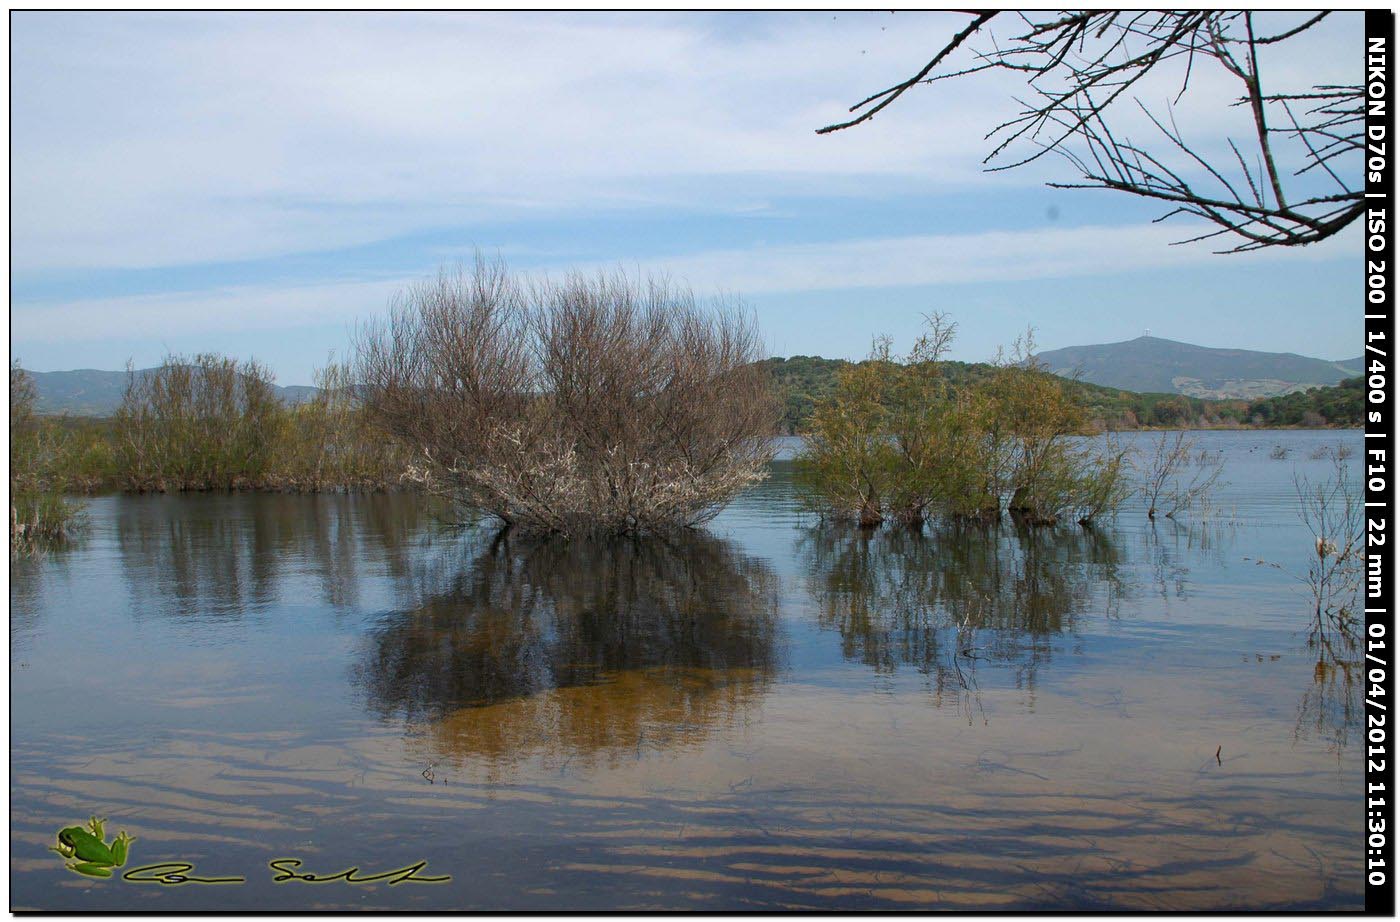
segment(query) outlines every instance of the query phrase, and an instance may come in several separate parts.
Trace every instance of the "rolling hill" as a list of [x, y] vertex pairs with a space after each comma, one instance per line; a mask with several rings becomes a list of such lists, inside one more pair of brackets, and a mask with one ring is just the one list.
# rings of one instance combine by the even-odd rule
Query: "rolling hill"
[[[109, 416], [119, 407], [127, 382], [127, 371], [81, 370], [46, 372], [28, 372], [34, 381], [36, 393], [35, 410], [44, 414], [65, 414], [77, 416]], [[310, 399], [316, 389], [311, 386], [293, 386], [285, 387], [275, 386], [276, 393], [284, 402], [297, 403]], [[150, 373], [155, 369], [141, 369], [135, 373], [142, 376]]]
[[1209, 399], [1255, 399], [1303, 391], [1312, 387], [1333, 385], [1362, 373], [1363, 358], [1331, 361], [1294, 354], [1204, 347], [1151, 336], [1144, 336], [1124, 342], [1063, 348], [1039, 353], [1036, 358], [1058, 374], [1077, 377], [1087, 382], [1134, 392], [1174, 393]]

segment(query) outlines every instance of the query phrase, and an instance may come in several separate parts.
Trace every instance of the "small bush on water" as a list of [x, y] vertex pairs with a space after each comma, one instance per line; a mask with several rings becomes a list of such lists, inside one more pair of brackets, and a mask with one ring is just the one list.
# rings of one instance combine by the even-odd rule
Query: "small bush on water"
[[1299, 504], [1298, 516], [1314, 537], [1314, 551], [1307, 575], [1303, 580], [1312, 589], [1317, 617], [1333, 618], [1336, 626], [1345, 626], [1349, 630], [1355, 627], [1359, 596], [1365, 579], [1365, 504], [1360, 479], [1352, 476], [1346, 461], [1334, 458], [1331, 474], [1319, 481], [1295, 470], [1294, 482]]
[[472, 269], [441, 274], [436, 281], [414, 287], [396, 302], [388, 319], [360, 335], [358, 373], [370, 419], [416, 450], [418, 482], [464, 506], [533, 531], [573, 534], [593, 530], [627, 533], [701, 524], [744, 487], [764, 477], [780, 410], [762, 365], [762, 345], [752, 321], [730, 304], [704, 309], [690, 293], [656, 280], [640, 283], [622, 276], [570, 277], [563, 282], [524, 287], [500, 264], [478, 259]]
[[1053, 525], [1069, 516], [1086, 526], [1097, 517], [1115, 512], [1128, 495], [1126, 451], [1106, 441], [1102, 448], [1077, 438], [1091, 428], [1086, 411], [1070, 394], [1068, 382], [1033, 359], [1034, 343], [1030, 330], [1013, 344], [1010, 358], [996, 360], [997, 370], [986, 386], [992, 400], [990, 432], [1000, 490], [1011, 495], [1006, 510], [1021, 523], [1033, 526]]
[[939, 363], [956, 329], [941, 316], [930, 317], [930, 327], [905, 358], [893, 356], [888, 338], [877, 340], [868, 361], [842, 367], [833, 394], [817, 405], [808, 442], [798, 461], [798, 473], [814, 507], [841, 517], [851, 516], [866, 527], [891, 519], [915, 526], [939, 512], [971, 516], [983, 514], [992, 493], [989, 447], [984, 437], [989, 406], [984, 393], [955, 393], [944, 376]]
[[65, 447], [52, 428], [41, 424], [33, 410], [36, 395], [32, 379], [15, 363], [10, 370], [10, 549], [12, 557], [32, 555], [60, 545], [71, 539], [81, 521], [80, 509], [62, 499], [63, 482], [58, 472], [65, 454]]
[[[1198, 451], [1196, 440], [1182, 431], [1174, 435], [1164, 432], [1152, 444], [1142, 463], [1142, 480], [1140, 491], [1147, 507], [1147, 518], [1154, 520], [1160, 510], [1166, 518], [1174, 518], [1186, 509], [1205, 507], [1217, 486], [1224, 469], [1224, 455], [1220, 452], [1211, 454], [1202, 449]], [[1195, 454], [1194, 469], [1190, 460]]]

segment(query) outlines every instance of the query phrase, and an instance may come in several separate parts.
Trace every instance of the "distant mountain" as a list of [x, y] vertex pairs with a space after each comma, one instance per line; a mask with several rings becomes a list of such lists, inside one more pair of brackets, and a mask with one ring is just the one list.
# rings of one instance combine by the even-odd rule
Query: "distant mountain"
[[1290, 353], [1272, 353], [1238, 349], [1211, 348], [1144, 335], [1124, 342], [1063, 348], [1039, 353], [1036, 358], [1058, 375], [1077, 376], [1087, 382], [1134, 392], [1169, 393], [1212, 399], [1254, 399], [1303, 391], [1312, 387], [1333, 385], [1362, 373], [1363, 357], [1333, 362]]
[[1351, 375], [1364, 375], [1365, 356], [1358, 356], [1357, 358], [1339, 361], [1335, 364], [1344, 369]]
[[[37, 412], [47, 414], [66, 414], [78, 416], [109, 416], [119, 407], [127, 384], [127, 371], [80, 370], [49, 372], [29, 372], [35, 383]], [[301, 385], [293, 385], [285, 387], [274, 386], [274, 390], [285, 403], [294, 404], [310, 400], [316, 393], [317, 388]], [[137, 370], [138, 376], [152, 373], [155, 369]]]

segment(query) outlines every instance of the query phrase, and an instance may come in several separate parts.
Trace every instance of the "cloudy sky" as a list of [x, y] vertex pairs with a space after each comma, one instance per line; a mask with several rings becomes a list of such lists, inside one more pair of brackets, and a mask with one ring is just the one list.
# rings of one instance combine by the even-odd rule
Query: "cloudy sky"
[[[1129, 339], [1143, 332], [1208, 345], [1295, 352], [1337, 359], [1361, 354], [1360, 238], [1353, 232], [1313, 247], [1243, 256], [1214, 256], [1211, 245], [1169, 246], [1204, 229], [1184, 219], [1152, 224], [1162, 210], [1111, 192], [1046, 189], [1046, 178], [1068, 179], [1060, 162], [995, 174], [982, 171], [986, 131], [1013, 113], [1015, 84], [998, 75], [916, 89], [865, 126], [819, 138], [813, 129], [839, 119], [849, 104], [916, 71], [966, 16], [888, 12], [848, 14], [11, 14], [12, 353], [33, 370], [154, 365], [164, 353], [213, 350], [266, 360], [284, 384], [306, 383], [331, 351], [343, 355], [355, 323], [379, 313], [395, 290], [481, 248], [533, 273], [583, 266], [667, 273], [702, 293], [737, 292], [752, 305], [775, 353], [859, 357], [878, 332], [907, 344], [925, 311], [947, 310], [962, 326], [954, 357], [980, 360], [1032, 324], [1043, 348]], [[1276, 86], [1358, 82], [1362, 15], [1336, 14], [1261, 69]], [[1179, 125], [1208, 152], [1249, 134], [1222, 75], [1202, 72], [1176, 110]], [[1145, 85], [1143, 102], [1164, 111], [1175, 87]]]

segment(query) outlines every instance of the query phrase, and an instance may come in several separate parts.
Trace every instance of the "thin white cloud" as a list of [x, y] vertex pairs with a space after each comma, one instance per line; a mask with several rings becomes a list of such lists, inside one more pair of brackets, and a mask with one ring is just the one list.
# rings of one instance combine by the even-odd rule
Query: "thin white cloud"
[[666, 274], [700, 292], [722, 290], [748, 294], [881, 287], [939, 285], [1071, 277], [1178, 267], [1347, 258], [1359, 252], [1359, 234], [1347, 232], [1318, 245], [1286, 251], [1270, 250], [1219, 256], [1207, 244], [1172, 245], [1186, 236], [1180, 225], [1149, 224], [1122, 226], [1086, 226], [1058, 229], [911, 236], [708, 252], [677, 258], [622, 265], [624, 270]]
[[278, 331], [320, 324], [343, 322], [348, 325], [381, 312], [393, 294], [415, 280], [409, 278], [294, 286], [243, 286], [223, 289], [16, 305], [11, 310], [11, 335], [15, 342], [89, 342], [112, 338], [159, 338], [237, 331]]
[[[1126, 273], [1162, 268], [1304, 260], [1315, 261], [1347, 259], [1360, 252], [1357, 234], [1348, 232], [1323, 243], [1302, 249], [1219, 256], [1204, 245], [1172, 246], [1183, 235], [1180, 227], [1149, 224], [898, 237], [714, 251], [621, 266], [626, 271], [668, 275], [704, 296], [727, 291], [741, 295], [901, 286], [929, 286]], [[381, 313], [392, 295], [416, 279], [398, 278], [300, 286], [252, 286], [213, 291], [81, 300], [20, 306], [12, 310], [12, 335], [18, 342], [90, 341], [110, 337], [172, 336], [225, 331], [278, 330], [338, 322], [348, 325]]]

